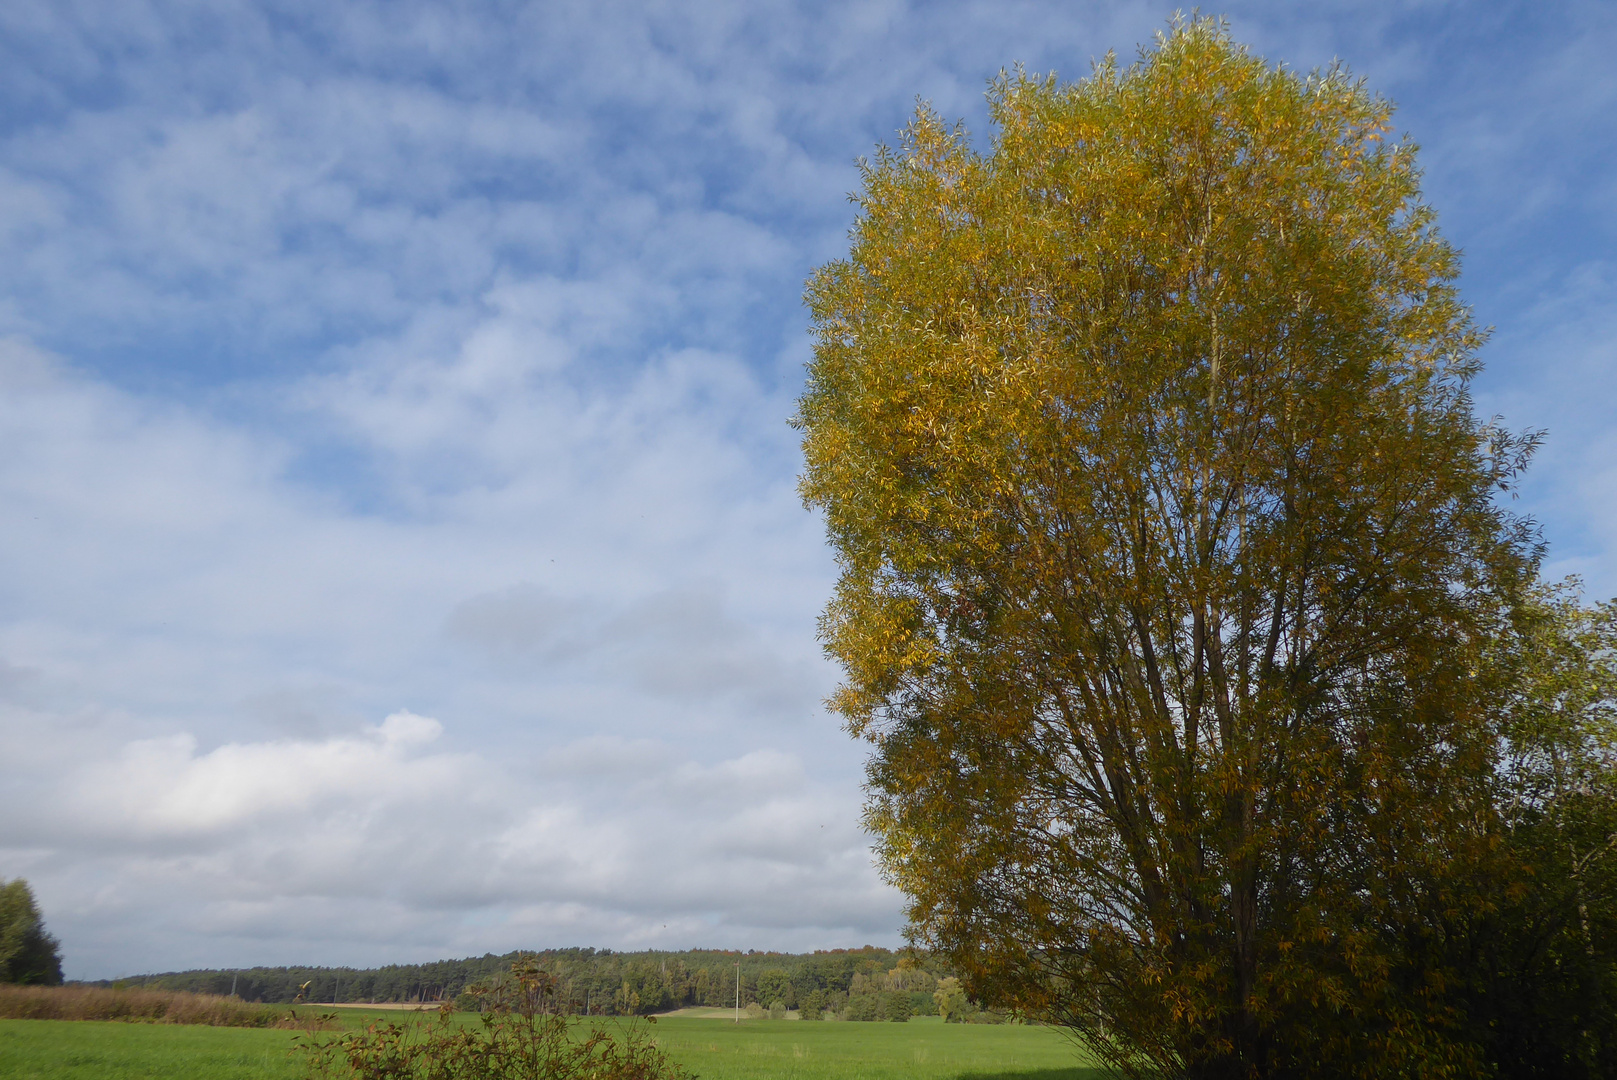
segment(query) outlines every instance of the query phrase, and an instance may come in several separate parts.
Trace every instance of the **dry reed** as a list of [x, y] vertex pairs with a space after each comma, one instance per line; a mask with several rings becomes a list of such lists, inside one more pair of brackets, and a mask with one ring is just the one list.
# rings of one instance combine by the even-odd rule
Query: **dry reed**
[[289, 1010], [248, 1003], [230, 997], [148, 989], [120, 989], [75, 986], [53, 987], [0, 984], [0, 1019], [102, 1020], [242, 1027], [291, 1026]]

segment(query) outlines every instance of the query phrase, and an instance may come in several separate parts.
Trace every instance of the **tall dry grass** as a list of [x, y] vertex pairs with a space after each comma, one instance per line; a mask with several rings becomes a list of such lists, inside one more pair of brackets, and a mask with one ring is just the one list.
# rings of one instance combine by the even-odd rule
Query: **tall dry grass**
[[31, 986], [0, 984], [0, 1019], [104, 1020], [244, 1027], [290, 1026], [288, 1010], [244, 1002], [235, 998], [160, 990], [65, 986], [61, 987]]

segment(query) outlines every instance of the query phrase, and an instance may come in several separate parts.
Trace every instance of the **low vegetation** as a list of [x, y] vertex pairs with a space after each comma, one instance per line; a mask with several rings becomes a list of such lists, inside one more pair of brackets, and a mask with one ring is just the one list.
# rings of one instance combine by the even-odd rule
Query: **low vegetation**
[[226, 997], [150, 989], [120, 989], [78, 986], [0, 985], [0, 1018], [41, 1020], [120, 1021], [236, 1027], [291, 1026], [290, 1012]]
[[[1013, 1024], [985, 1027], [945, 1024], [935, 1017], [917, 1018], [908, 1024], [804, 1023], [763, 1019], [738, 1024], [727, 1018], [683, 1014], [661, 1017], [654, 1026], [627, 1017], [574, 1020], [575, 1031], [601, 1027], [614, 1034], [636, 1028], [671, 1060], [704, 1080], [1018, 1080], [1099, 1080], [1100, 1074], [1058, 1029]], [[293, 1047], [308, 1040], [298, 1032], [273, 1028], [228, 1028], [164, 1024], [0, 1020], [0, 1080], [308, 1080], [308, 1051], [291, 1052]], [[335, 1022], [357, 1031], [378, 1023], [424, 1024], [436, 1022], [434, 1015], [343, 1009]], [[457, 1013], [455, 1023], [479, 1028], [483, 1017]]]
[[611, 1032], [600, 1026], [586, 1030], [556, 1011], [560, 1003], [559, 982], [527, 961], [512, 965], [511, 978], [484, 993], [486, 1007], [475, 1025], [456, 1022], [452, 1007], [446, 1004], [434, 1022], [375, 1022], [364, 1030], [330, 1037], [305, 1036], [301, 1043], [311, 1078], [354, 1080], [518, 1080], [688, 1080], [689, 1074], [669, 1058], [640, 1026]]
[[193, 1025], [0, 1019], [0, 1080], [258, 1080], [299, 1080], [298, 1063], [289, 1053], [293, 1032], [271, 1028], [212, 1027]]

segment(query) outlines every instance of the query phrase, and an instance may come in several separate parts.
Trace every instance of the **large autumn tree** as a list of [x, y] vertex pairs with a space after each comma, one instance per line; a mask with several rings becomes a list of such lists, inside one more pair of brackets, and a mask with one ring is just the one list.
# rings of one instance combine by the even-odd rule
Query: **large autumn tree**
[[1489, 650], [1536, 569], [1532, 531], [1496, 503], [1532, 447], [1476, 419], [1468, 393], [1481, 336], [1456, 293], [1457, 257], [1421, 200], [1414, 146], [1391, 138], [1390, 106], [1338, 68], [1304, 76], [1249, 55], [1214, 21], [1181, 21], [1129, 68], [1107, 59], [1083, 82], [1005, 76], [989, 94], [996, 137], [987, 151], [923, 108], [897, 146], [866, 164], [850, 255], [819, 269], [807, 289], [818, 342], [796, 421], [804, 433], [806, 502], [823, 511], [842, 572], [821, 632], [847, 676], [834, 705], [871, 746], [868, 818], [886, 874], [906, 893], [915, 935], [951, 956], [974, 994], [1068, 1025], [1119, 1070], [1200, 1077], [1469, 1075], [1480, 1064], [1453, 987], [1451, 928], [1490, 900], [1467, 883], [1497, 845], [1498, 718], [1491, 708]]

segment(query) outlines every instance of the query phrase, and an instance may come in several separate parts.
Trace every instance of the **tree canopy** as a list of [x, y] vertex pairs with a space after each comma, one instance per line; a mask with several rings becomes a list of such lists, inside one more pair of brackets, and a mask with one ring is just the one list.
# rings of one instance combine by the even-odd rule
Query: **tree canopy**
[[59, 985], [63, 980], [57, 941], [46, 931], [32, 892], [25, 880], [19, 878], [9, 882], [0, 879], [0, 983]]
[[992, 84], [990, 149], [922, 107], [898, 145], [865, 164], [850, 254], [817, 270], [807, 289], [817, 344], [796, 420], [804, 435], [804, 500], [822, 512], [842, 570], [821, 633], [847, 677], [833, 704], [871, 748], [867, 817], [885, 873], [907, 894], [913, 934], [949, 957], [973, 993], [1070, 1026], [1119, 1071], [1203, 1077], [1473, 1075], [1484, 1057], [1453, 987], [1457, 927], [1476, 926], [1497, 904], [1471, 881], [1498, 863], [1505, 665], [1495, 653], [1534, 587], [1539, 551], [1533, 526], [1499, 504], [1535, 443], [1477, 419], [1468, 392], [1483, 337], [1457, 293], [1458, 258], [1421, 198], [1414, 145], [1392, 138], [1391, 106], [1339, 68], [1303, 75], [1253, 57], [1215, 21], [1184, 20], [1127, 68], [1109, 57], [1077, 84], [1014, 73]]

